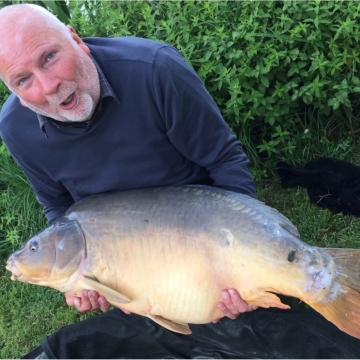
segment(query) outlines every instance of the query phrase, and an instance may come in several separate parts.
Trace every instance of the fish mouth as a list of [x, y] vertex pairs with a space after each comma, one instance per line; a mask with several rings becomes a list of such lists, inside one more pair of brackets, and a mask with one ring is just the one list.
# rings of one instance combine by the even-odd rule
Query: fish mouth
[[6, 269], [12, 273], [11, 277], [12, 278], [10, 279], [15, 281], [21, 279], [22, 274], [20, 270], [16, 265], [14, 259], [11, 257], [7, 260]]

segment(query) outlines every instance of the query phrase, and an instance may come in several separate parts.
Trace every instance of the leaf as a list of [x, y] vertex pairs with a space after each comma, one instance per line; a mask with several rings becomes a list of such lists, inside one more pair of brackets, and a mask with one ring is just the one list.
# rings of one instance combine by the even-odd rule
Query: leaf
[[352, 80], [353, 84], [356, 85], [360, 85], [360, 79], [358, 77], [354, 76], [353, 75]]
[[70, 19], [70, 13], [65, 1], [53, 1], [47, 0], [49, 1], [39, 1], [43, 7], [47, 8], [52, 11], [53, 14], [58, 17], [59, 20], [66, 24], [68, 24]]
[[267, 88], [269, 87], [269, 81], [267, 77], [261, 77], [260, 80], [263, 85]]
[[337, 109], [338, 108], [340, 104], [339, 100], [335, 98], [331, 98], [330, 100], [329, 98], [328, 105], [331, 106], [332, 106], [333, 110]]

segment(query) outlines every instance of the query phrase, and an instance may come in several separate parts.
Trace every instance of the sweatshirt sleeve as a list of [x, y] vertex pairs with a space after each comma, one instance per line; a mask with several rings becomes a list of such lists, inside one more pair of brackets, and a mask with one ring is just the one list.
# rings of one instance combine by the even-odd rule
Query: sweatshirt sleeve
[[[74, 202], [73, 198], [66, 188], [60, 183], [56, 182], [49, 178], [43, 175], [36, 173], [30, 169], [25, 167], [18, 163], [20, 167], [23, 171], [28, 179], [35, 193], [37, 201], [41, 204], [43, 208], [43, 212], [47, 219], [47, 223], [49, 224], [56, 220], [57, 218], [61, 217]], [[14, 157], [15, 161], [17, 159]]]
[[242, 148], [241, 144], [231, 132], [215, 102], [196, 73], [174, 47], [167, 46], [159, 49], [153, 66], [153, 87], [158, 107], [166, 127], [167, 135], [172, 143], [183, 156], [207, 170], [213, 182], [213, 186], [246, 194], [255, 197], [255, 183], [248, 169], [249, 161]]

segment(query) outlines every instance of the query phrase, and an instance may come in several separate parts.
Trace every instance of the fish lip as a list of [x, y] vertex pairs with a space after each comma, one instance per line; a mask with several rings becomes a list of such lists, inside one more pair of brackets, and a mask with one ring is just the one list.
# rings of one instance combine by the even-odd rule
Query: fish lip
[[6, 269], [12, 273], [11, 278], [11, 280], [17, 280], [21, 279], [22, 275], [21, 271], [19, 269], [16, 265], [14, 260], [11, 256], [8, 260], [6, 265]]
[[6, 266], [6, 268], [7, 270], [12, 272], [12, 269], [14, 261], [13, 260], [11, 256], [7, 261]]

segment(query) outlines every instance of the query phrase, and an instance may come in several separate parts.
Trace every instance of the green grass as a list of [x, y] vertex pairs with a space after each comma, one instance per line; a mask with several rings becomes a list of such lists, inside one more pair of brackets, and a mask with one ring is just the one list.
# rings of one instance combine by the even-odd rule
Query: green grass
[[41, 213], [41, 207], [37, 202], [34, 194], [24, 174], [11, 157], [5, 146], [1, 143], [0, 148], [0, 261], [8, 249], [14, 250], [19, 247], [20, 243], [25, 239], [45, 226], [45, 218]]
[[45, 218], [41, 212], [41, 207], [37, 202], [34, 194], [22, 172], [9, 155], [3, 144], [0, 148], [0, 286], [0, 358], [19, 358], [40, 344], [41, 340], [62, 326], [79, 321], [89, 316], [81, 314], [66, 305], [63, 294], [53, 289], [10, 281], [10, 274], [5, 268], [6, 260], [10, 253], [17, 249], [22, 242], [45, 226]]
[[312, 245], [323, 247], [333, 247], [360, 248], [360, 218], [348, 215], [335, 214], [327, 210], [311, 204], [305, 189], [300, 188], [296, 189], [282, 189], [277, 178], [270, 181], [262, 182], [258, 189], [258, 198], [264, 201], [269, 205], [277, 209], [291, 220], [297, 227], [303, 240]]
[[[5, 259], [4, 257], [0, 271], [0, 358], [18, 358], [40, 344], [43, 338], [65, 325], [80, 321], [92, 315], [83, 315], [66, 305], [63, 294], [48, 288], [15, 282], [9, 279], [10, 273], [5, 270]], [[360, 248], [360, 218], [335, 214], [312, 205], [309, 201], [305, 189], [289, 189], [285, 190], [280, 187], [278, 178], [258, 183], [258, 197], [269, 205], [274, 207], [291, 219], [298, 228], [303, 240], [313, 245], [328, 247]], [[8, 248], [7, 255], [11, 252]]]
[[[0, 291], [1, 295], [0, 306], [0, 358], [19, 358], [32, 349], [38, 346], [43, 338], [55, 331], [62, 326], [79, 321], [85, 316], [71, 308], [66, 306], [63, 294], [53, 289], [10, 281], [9, 272], [0, 271]], [[1, 267], [4, 268], [5, 264]]]

